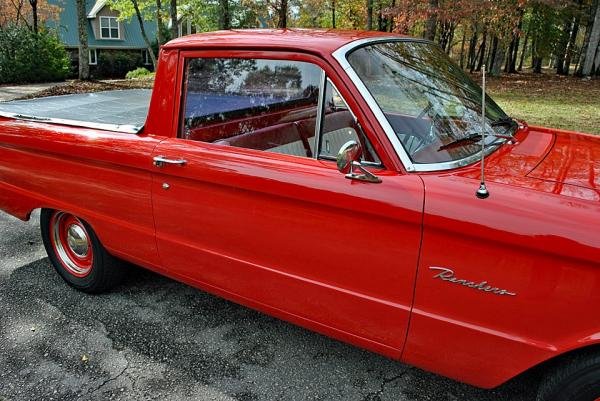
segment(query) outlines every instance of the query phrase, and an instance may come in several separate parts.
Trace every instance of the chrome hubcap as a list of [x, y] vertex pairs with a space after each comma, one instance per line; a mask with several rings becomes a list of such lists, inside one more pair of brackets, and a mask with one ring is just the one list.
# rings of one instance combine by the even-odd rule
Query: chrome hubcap
[[74, 216], [63, 212], [58, 212], [52, 217], [51, 228], [51, 235], [52, 243], [59, 261], [68, 272], [78, 277], [86, 277], [90, 272], [93, 265], [93, 251], [91, 247], [91, 242], [87, 231], [80, 220]]
[[85, 257], [88, 253], [89, 249], [88, 240], [86, 233], [82, 227], [75, 224], [69, 226], [67, 233], [67, 242], [70, 249], [75, 255], [81, 257]]

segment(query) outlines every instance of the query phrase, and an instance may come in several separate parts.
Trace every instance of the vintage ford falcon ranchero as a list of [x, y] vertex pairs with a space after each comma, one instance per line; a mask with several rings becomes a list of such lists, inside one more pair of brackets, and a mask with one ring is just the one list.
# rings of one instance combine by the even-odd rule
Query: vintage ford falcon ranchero
[[[42, 236], [51, 261], [58, 272], [74, 288], [93, 293], [108, 289], [122, 274], [117, 260], [128, 261], [229, 299], [361, 347], [476, 386], [492, 388], [532, 368], [544, 370], [538, 400], [600, 401], [600, 137], [532, 126], [511, 119], [431, 42], [383, 33], [294, 30], [220, 32], [179, 38], [162, 47], [155, 83], [144, 127], [116, 120], [120, 114], [94, 102], [92, 94], [79, 100], [89, 116], [74, 110], [77, 98], [63, 101], [71, 119], [55, 111], [44, 115], [32, 100], [26, 113], [18, 102], [0, 108], [0, 208], [26, 221], [34, 209], [41, 209]], [[140, 100], [123, 100], [121, 118]]]

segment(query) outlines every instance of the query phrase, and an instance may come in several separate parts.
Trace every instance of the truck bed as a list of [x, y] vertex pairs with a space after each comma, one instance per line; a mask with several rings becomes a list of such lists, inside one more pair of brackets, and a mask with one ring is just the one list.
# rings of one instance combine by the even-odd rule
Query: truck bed
[[59, 124], [94, 128], [127, 133], [138, 133], [143, 127], [148, 111], [151, 95], [151, 89], [131, 89], [48, 97], [29, 100], [22, 100], [6, 102], [0, 102], [0, 116], [20, 119]]

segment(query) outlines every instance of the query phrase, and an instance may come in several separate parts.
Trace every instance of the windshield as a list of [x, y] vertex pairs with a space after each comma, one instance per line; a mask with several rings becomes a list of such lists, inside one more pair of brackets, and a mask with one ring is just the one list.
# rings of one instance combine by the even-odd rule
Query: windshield
[[[413, 41], [391, 41], [371, 44], [358, 48], [349, 54], [348, 61], [370, 92], [414, 163], [437, 163], [461, 160], [480, 153], [482, 145], [477, 134], [481, 135], [481, 89], [461, 68], [454, 64], [438, 46], [427, 42]], [[492, 99], [486, 96], [486, 135], [486, 146], [498, 145], [504, 141], [506, 135], [511, 135], [515, 125]]]

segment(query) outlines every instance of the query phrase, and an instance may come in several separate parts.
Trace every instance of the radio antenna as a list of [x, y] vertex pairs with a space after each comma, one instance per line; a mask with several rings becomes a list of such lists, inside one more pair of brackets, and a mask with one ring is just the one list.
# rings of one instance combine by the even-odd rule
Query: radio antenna
[[480, 185], [476, 193], [477, 198], [482, 199], [489, 197], [489, 192], [487, 189], [485, 182], [484, 168], [485, 152], [485, 135], [486, 130], [485, 115], [485, 103], [486, 97], [485, 93], [486, 83], [486, 67], [485, 63], [482, 67], [482, 97], [481, 120], [481, 145], [482, 143], [481, 152], [481, 176]]

